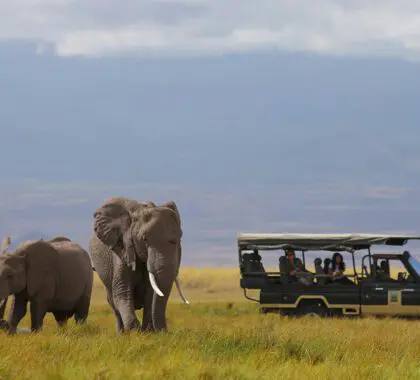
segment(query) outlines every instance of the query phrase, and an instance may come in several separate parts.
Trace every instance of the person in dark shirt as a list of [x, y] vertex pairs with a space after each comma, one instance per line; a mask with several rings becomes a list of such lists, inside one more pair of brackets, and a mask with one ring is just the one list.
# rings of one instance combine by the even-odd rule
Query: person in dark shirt
[[[286, 260], [280, 260], [280, 270], [281, 274], [288, 275], [292, 282], [300, 282], [308, 286], [313, 280], [309, 277], [312, 275], [308, 272], [308, 276], [302, 274], [306, 272], [303, 264], [301, 260], [297, 258], [293, 249], [288, 249], [286, 252]], [[301, 275], [297, 275], [298, 273], [302, 273]]]

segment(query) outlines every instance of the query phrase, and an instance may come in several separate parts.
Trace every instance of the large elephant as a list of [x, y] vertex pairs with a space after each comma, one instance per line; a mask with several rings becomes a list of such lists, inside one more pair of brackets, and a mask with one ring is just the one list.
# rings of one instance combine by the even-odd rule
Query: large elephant
[[88, 316], [90, 305], [93, 283], [93, 271], [88, 253], [79, 245], [64, 237], [58, 237], [49, 241], [39, 240], [32, 240], [23, 242], [11, 253], [7, 253], [0, 256], [0, 301], [5, 299], [13, 293], [14, 297], [8, 320], [8, 329], [10, 333], [15, 333], [19, 323], [26, 313], [28, 301], [30, 305], [31, 321], [31, 331], [36, 332], [42, 328], [45, 313], [52, 312], [59, 326], [63, 326], [70, 317], [74, 316], [77, 323], [84, 323]]
[[[167, 331], [166, 314], [167, 303], [174, 281], [184, 302], [188, 304], [178, 279], [178, 274], [181, 261], [181, 238], [182, 234], [180, 214], [175, 203], [171, 201], [159, 206], [149, 201], [138, 201], [122, 197], [116, 197], [108, 200], [94, 212], [94, 233], [90, 241], [89, 251], [96, 271], [107, 291], [107, 300], [113, 311], [116, 319], [116, 328], [119, 333], [132, 330], [143, 331]], [[136, 317], [135, 310], [143, 309], [142, 325]]]

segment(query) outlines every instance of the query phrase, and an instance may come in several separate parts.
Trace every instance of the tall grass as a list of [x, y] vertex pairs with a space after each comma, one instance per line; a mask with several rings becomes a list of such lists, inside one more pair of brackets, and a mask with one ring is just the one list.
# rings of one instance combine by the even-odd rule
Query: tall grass
[[[56, 327], [52, 316], [46, 316], [44, 330], [37, 335], [25, 334], [10, 337], [3, 333], [0, 337], [0, 379], [217, 379], [304, 379], [312, 377], [326, 379], [420, 379], [420, 322], [392, 319], [358, 319], [346, 320], [334, 319], [288, 318], [273, 314], [262, 315], [258, 314], [258, 306], [245, 300], [239, 287], [238, 269], [200, 269], [188, 268], [181, 271], [181, 279], [191, 305], [179, 304], [179, 297], [174, 290], [168, 310], [169, 334], [129, 334], [116, 336], [114, 318], [105, 300], [102, 285], [96, 279], [92, 307], [88, 322], [85, 326], [75, 326], [73, 320], [62, 330]], [[29, 326], [29, 314], [20, 325]]]

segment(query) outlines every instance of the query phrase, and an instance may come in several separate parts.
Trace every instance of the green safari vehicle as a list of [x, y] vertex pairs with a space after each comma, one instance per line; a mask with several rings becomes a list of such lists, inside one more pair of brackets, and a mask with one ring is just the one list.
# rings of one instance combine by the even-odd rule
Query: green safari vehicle
[[[240, 273], [240, 284], [246, 298], [259, 303], [261, 313], [276, 312], [285, 315], [340, 316], [364, 316], [368, 315], [381, 316], [420, 317], [420, 262], [407, 251], [391, 253], [372, 253], [372, 246], [393, 247], [402, 247], [410, 240], [420, 240], [420, 236], [380, 235], [368, 234], [272, 234], [240, 233], [237, 237]], [[339, 282], [327, 267], [322, 268], [322, 260], [320, 256], [330, 256], [336, 252], [340, 253], [344, 260], [351, 263], [351, 268], [346, 269]], [[267, 272], [264, 268], [261, 255], [269, 255], [274, 253], [279, 254], [279, 271]], [[301, 259], [295, 258], [301, 263], [293, 275], [287, 271], [287, 257], [278, 251], [292, 251], [291, 258], [297, 251], [301, 251]], [[313, 271], [306, 269], [306, 260], [310, 255], [315, 256]], [[249, 296], [248, 290], [259, 290], [259, 299]], [[356, 267], [356, 255], [360, 261], [359, 271]]]

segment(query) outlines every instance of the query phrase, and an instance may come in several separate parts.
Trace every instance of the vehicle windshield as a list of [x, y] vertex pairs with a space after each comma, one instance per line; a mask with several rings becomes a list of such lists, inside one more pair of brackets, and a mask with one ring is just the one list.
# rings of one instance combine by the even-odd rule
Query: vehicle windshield
[[416, 260], [413, 256], [410, 256], [408, 260], [409, 264], [413, 267], [417, 274], [418, 275], [420, 275], [420, 262]]

